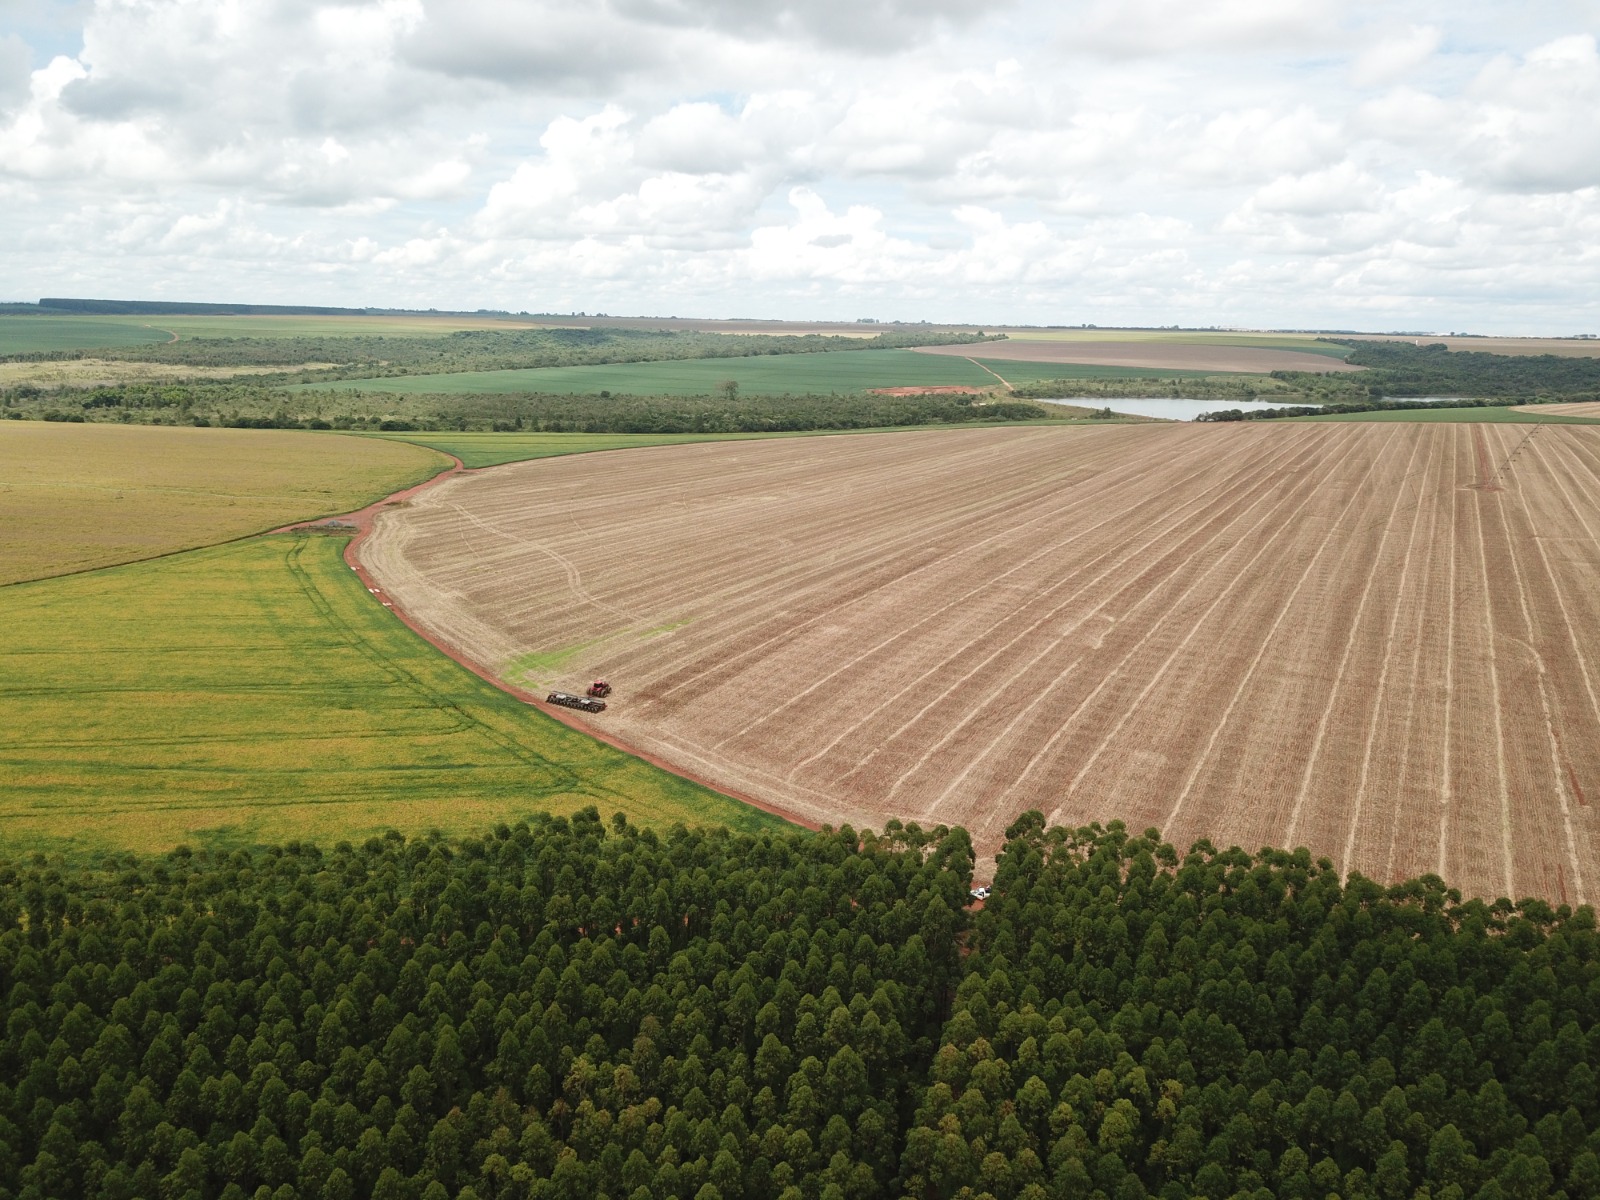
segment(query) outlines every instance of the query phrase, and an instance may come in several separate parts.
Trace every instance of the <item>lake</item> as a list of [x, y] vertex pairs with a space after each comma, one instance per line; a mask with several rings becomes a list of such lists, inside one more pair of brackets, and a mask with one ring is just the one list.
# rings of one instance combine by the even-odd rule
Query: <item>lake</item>
[[1181, 421], [1192, 421], [1202, 413], [1234, 409], [1248, 412], [1253, 409], [1300, 407], [1305, 406], [1256, 401], [1201, 400], [1178, 398], [1123, 398], [1082, 397], [1048, 399], [1039, 402], [1062, 404], [1098, 409], [1110, 407], [1112, 412]]

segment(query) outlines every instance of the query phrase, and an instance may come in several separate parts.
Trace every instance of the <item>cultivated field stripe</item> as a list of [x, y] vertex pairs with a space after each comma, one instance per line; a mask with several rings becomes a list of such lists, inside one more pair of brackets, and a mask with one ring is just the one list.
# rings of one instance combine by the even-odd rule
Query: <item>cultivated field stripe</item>
[[[1159, 627], [1159, 622], [1152, 622], [1149, 630], [1136, 642], [1134, 647], [1124, 656], [1113, 670], [1107, 673], [1100, 684], [1077, 706], [1058, 732], [1046, 745], [1046, 751], [1052, 750], [1059, 740], [1072, 727], [1072, 723], [1078, 718], [1092, 701], [1097, 698], [1107, 685], [1118, 676], [1118, 673], [1133, 655], [1146, 643]], [[1069, 796], [1088, 769], [1098, 757], [1105, 744], [1106, 739], [1102, 738], [1094, 753], [1087, 764], [1080, 769], [1066, 789]], [[1178, 600], [1168, 606], [1167, 615], [1170, 616], [1188, 596], [1198, 581], [1195, 581], [1185, 588]], [[1295, 507], [1293, 511], [1296, 516], [1300, 513], [1315, 495], [1315, 486], [1309, 486], [1306, 494]], [[1258, 559], [1269, 548], [1275, 543], [1276, 536], [1267, 539], [1247, 563], [1246, 568]], [[1026, 779], [1046, 757], [1041, 756], [1034, 759], [1023, 774], [1022, 778]], [[1199, 626], [1200, 622], [1195, 622], [1181, 645], [1186, 646], [1193, 636], [1194, 632]], [[1207, 615], [1214, 610], [1231, 589], [1231, 584], [1229, 589], [1221, 594], [1218, 599], [1207, 611]], [[1115, 730], [1119, 730], [1126, 719], [1127, 713], [1132, 711], [1136, 704], [1124, 710], [1123, 716], [1118, 722]], [[1249, 532], [1254, 532], [1266, 519], [1269, 513], [1263, 516], [1250, 526]], [[1167, 659], [1157, 677], [1169, 666], [1176, 653]], [[1206, 572], [1207, 576], [1223, 560], [1219, 559], [1218, 563], [1214, 563]], [[1346, 456], [1351, 453], [1353, 448], [1357, 443], [1352, 441], [1346, 451]], [[1234, 577], [1235, 581], [1243, 574], [1243, 569]], [[1148, 687], [1140, 696], [1148, 694]], [[1288, 528], [1289, 523], [1285, 522], [1284, 529]], [[1060, 812], [1065, 805], [1056, 811]]]
[[[1245, 673], [1239, 680], [1206, 742], [1204, 749], [1195, 762], [1172, 806], [1159, 826], [1163, 831], [1175, 828], [1197, 780], [1213, 756], [1218, 739], [1228, 724], [1240, 700], [1250, 685], [1284, 621], [1292, 610], [1296, 600], [1337, 530], [1337, 523], [1331, 523], [1313, 556], [1308, 561], [1261, 642]], [[1350, 503], [1354, 503], [1356, 495], [1353, 491]]]
[[[935, 696], [879, 744], [887, 745], [913, 727], [934, 708], [944, 703], [967, 686], [971, 679], [1004, 651], [1024, 638], [1020, 635], [981, 661]], [[1179, 522], [1172, 520], [1143, 543], [1074, 591], [1067, 603], [1077, 599], [1133, 560], [1142, 556]], [[1114, 591], [1013, 673], [1020, 676], [1053, 654], [1056, 649], [1121, 594]], [[910, 780], [933, 756], [951, 742], [962, 731], [983, 719], [983, 711], [972, 713], [927, 749], [889, 792], [891, 798], [900, 784]], [[1028, 713], [1023, 707], [1011, 720], [986, 750], [973, 758], [967, 767], [936, 800], [935, 804], [965, 779], [993, 748], [1002, 742]], [[1026, 629], [1027, 634], [1056, 615], [1066, 605], [1059, 605]], [[1055, 683], [1063, 681], [1076, 669], [1077, 659], [1073, 664], [1059, 671]], [[1227, 485], [1220, 482], [1189, 503], [1196, 503]], [[875, 751], [855, 769], [859, 772], [871, 763]], [[1175, 548], [1166, 553], [1176, 555], [1179, 551]]]
[[[1389, 829], [1382, 879], [1394, 878], [1397, 843], [1417, 775], [1426, 768], [1426, 751], [1432, 747], [1414, 743], [1411, 732], [1417, 727], [1419, 699], [1425, 699], [1424, 652], [1432, 635], [1426, 601], [1435, 584], [1436, 549], [1439, 544], [1441, 493], [1450, 504], [1454, 503], [1453, 492], [1442, 485], [1445, 469], [1454, 470], [1454, 459], [1449, 437], [1430, 437], [1428, 485], [1419, 501], [1426, 500], [1429, 516], [1427, 533], [1423, 543], [1426, 553], [1420, 585], [1414, 583], [1408, 593], [1405, 589], [1396, 604], [1397, 614], [1409, 601], [1414, 611], [1409, 637], [1412, 649], [1409, 673], [1400, 688], [1405, 698], [1405, 714], [1397, 730], [1383, 728], [1378, 722], [1380, 708], [1374, 707], [1374, 723], [1368, 734], [1369, 746], [1363, 761], [1362, 802], [1366, 800], [1372, 741], [1386, 734], [1399, 745], [1398, 792], [1386, 815]], [[1430, 776], [1419, 798], [1426, 811], [1436, 806], [1436, 779]], [[1411, 876], [1421, 872], [1420, 864], [1410, 871]], [[1447, 744], [1448, 736], [1433, 741]], [[1447, 563], [1451, 544], [1446, 543]]]
[[[1349, 873], [1364, 809], [1378, 724], [1388, 686], [1390, 670], [1395, 654], [1397, 632], [1402, 611], [1400, 600], [1405, 594], [1413, 560], [1417, 532], [1421, 522], [1421, 487], [1416, 487], [1417, 500], [1411, 507], [1413, 517], [1409, 531], [1394, 603], [1385, 634], [1382, 663], [1362, 747], [1361, 765], [1346, 839], [1339, 863], [1343, 873]], [[1396, 491], [1395, 502], [1368, 575], [1357, 614], [1335, 684], [1335, 693], [1342, 684], [1361, 618], [1366, 609], [1393, 521], [1406, 494], [1403, 486]], [[1311, 776], [1320, 755], [1327, 720], [1334, 708], [1334, 696], [1329, 699], [1291, 820], [1291, 827], [1297, 821], [1310, 785]], [[1423, 439], [1414, 437], [1411, 463], [1421, 447]], [[1429, 469], [1433, 460], [1434, 439], [1429, 439]]]
[[[1499, 672], [1494, 652], [1497, 642], [1492, 596], [1486, 593], [1483, 614], [1486, 642], [1490, 652], [1486, 656], [1495, 736], [1495, 759], [1497, 771], [1502, 861], [1504, 878], [1502, 895], [1515, 896], [1512, 830], [1503, 707], [1499, 682]], [[1484, 528], [1482, 492], [1480, 489], [1473, 506], [1476, 519], [1477, 540], [1482, 578], [1489, 580], [1488, 552]], [[1479, 448], [1483, 447], [1483, 428], [1474, 426]], [[1487, 484], [1482, 478], [1480, 470], [1480, 484]]]
[[[1548, 658], [1539, 647], [1541, 642], [1514, 542], [1511, 557], [1517, 581], [1519, 602], [1529, 636], [1529, 647], [1538, 668], [1538, 684], [1555, 791], [1559, 804], [1567, 848], [1567, 865], [1571, 872], [1578, 904], [1586, 902], [1586, 893], [1569, 799], [1577, 802], [1576, 779], [1570, 777], [1566, 757], [1553, 713], [1550, 691], [1553, 682]], [[1532, 540], [1548, 585], [1543, 594], [1555, 596], [1560, 618], [1559, 624], [1574, 658], [1582, 668], [1589, 699], [1593, 707], [1594, 696], [1567, 608], [1541, 539], [1530, 528], [1528, 540]], [[1525, 517], [1530, 516], [1524, 481], [1518, 471], [1509, 474]], [[1502, 522], [1509, 532], [1503, 494], [1499, 497]], [[1544, 458], [1535, 451], [1541, 466], [1545, 466]]]
[[[1404, 493], [1403, 488], [1396, 488], [1393, 500], [1382, 524], [1378, 547], [1371, 560], [1353, 618], [1350, 622], [1334, 677], [1311, 743], [1311, 747], [1284, 833], [1285, 844], [1294, 846], [1313, 774], [1319, 762], [1331, 718], [1339, 699], [1371, 594], [1384, 547]], [[1408, 468], [1414, 461], [1421, 440], [1413, 438]], [[1394, 443], [1391, 439], [1373, 459], [1373, 468]], [[1348, 854], [1341, 861], [1341, 870], [1347, 870]], [[1352, 496], [1352, 502], [1359, 497], [1362, 489], [1358, 488]], [[1402, 475], [1402, 480], [1409, 475], [1409, 470]]]
[[[1069, 795], [1074, 791], [1109, 743], [1121, 731], [1131, 713], [1136, 711], [1180, 654], [1196, 636], [1206, 621], [1232, 593], [1247, 571], [1282, 537], [1293, 532], [1291, 522], [1286, 520], [1281, 528], [1268, 537], [1246, 563], [1241, 567], [1198, 620], [1191, 622], [1188, 632], [1178, 646], [1164, 661], [1156, 673], [1141, 691], [1134, 703], [1126, 708], [1110, 733], [1106, 735], [1074, 777], [1067, 789]], [[1294, 509], [1293, 515], [1297, 516], [1314, 497], [1313, 490]], [[1135, 651], [1155, 632], [1153, 626], [1151, 632], [1141, 639]], [[1119, 664], [1117, 670], [1107, 677], [1107, 682], [1116, 677], [1123, 664]], [[1352, 505], [1361, 492], [1358, 487], [1352, 493]], [[1378, 459], [1376, 455], [1368, 468], [1368, 475]], [[1262, 521], [1251, 527], [1252, 534], [1265, 519], [1265, 515]], [[1191, 589], [1187, 589], [1179, 601], [1186, 599]], [[1178, 604], [1173, 604], [1173, 610], [1177, 610]]]
[[[1232, 482], [1231, 478], [1219, 482], [1183, 504], [1158, 531], [1089, 583], [1078, 587], [1067, 599], [1033, 620], [1008, 641], [990, 652], [944, 691], [937, 694], [888, 735], [887, 741], [892, 740], [916, 724], [918, 720], [998, 657], [1057, 615], [1085, 591], [1125, 564], [1129, 559], [1144, 553], [1184, 520], [1188, 511], [1224, 489]], [[908, 629], [899, 632], [826, 675], [795, 699], [802, 698], [833, 679], [855, 668], [875, 651], [914, 631], [922, 625], [992, 586], [998, 580], [986, 580]], [[1109, 525], [1126, 524], [1128, 520], [1121, 514], [1113, 514], [1085, 530], [1052, 544], [996, 578], [1008, 578], [1061, 549]], [[865, 721], [852, 724], [819, 750], [798, 762], [789, 777], [826, 754], [862, 726]], [[884, 700], [887, 707], [923, 687], [938, 668], [934, 668], [916, 677]], [[1044, 594], [1053, 594], [1072, 580], [1064, 578], [1051, 585]], [[1003, 620], [987, 627], [981, 636], [986, 637], [1000, 625], [1015, 623]], [[753, 722], [739, 733], [747, 732], [760, 722]], [[1068, 632], [1074, 632], [1085, 622], [1081, 621]], [[946, 657], [939, 668], [953, 661]], [[1057, 645], [1068, 635], [1057, 638]], [[964, 652], [960, 657], [971, 657]]]

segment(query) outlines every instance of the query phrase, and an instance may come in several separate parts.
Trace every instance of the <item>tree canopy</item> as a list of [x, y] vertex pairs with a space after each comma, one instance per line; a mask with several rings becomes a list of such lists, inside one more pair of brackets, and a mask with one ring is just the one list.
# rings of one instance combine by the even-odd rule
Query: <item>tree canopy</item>
[[736, 835], [724, 830], [643, 830], [591, 810], [461, 840], [381, 838], [325, 850], [304, 844], [70, 864], [37, 858], [0, 866], [0, 1197], [309, 1197], [767, 1200], [1049, 1200], [1056, 1197], [1586, 1197], [1600, 1194], [1596, 1072], [1600, 972], [1592, 911], [1463, 900], [1432, 877], [1386, 889], [1298, 853], [1175, 849], [1121, 828], [1049, 829], [1035, 812], [1013, 825], [985, 908], [968, 908], [973, 848], [959, 828]]

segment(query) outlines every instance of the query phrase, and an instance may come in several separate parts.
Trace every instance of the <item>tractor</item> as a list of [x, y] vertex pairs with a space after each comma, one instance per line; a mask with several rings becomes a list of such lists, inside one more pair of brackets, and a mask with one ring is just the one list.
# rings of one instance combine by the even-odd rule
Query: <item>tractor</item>
[[597, 679], [590, 684], [587, 690], [587, 696], [593, 698], [603, 698], [609, 696], [612, 690], [611, 685], [603, 679]]

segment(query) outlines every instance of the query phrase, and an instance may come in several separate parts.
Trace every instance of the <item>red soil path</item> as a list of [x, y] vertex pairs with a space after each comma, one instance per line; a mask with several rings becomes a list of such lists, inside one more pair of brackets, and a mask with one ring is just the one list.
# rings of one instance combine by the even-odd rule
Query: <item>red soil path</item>
[[412, 632], [467, 670], [506, 693], [583, 734], [677, 776], [683, 778], [811, 831], [822, 828], [819, 823], [772, 803], [714, 783], [608, 733], [578, 721], [570, 710], [546, 703], [542, 698], [507, 682], [459, 648], [429, 631], [378, 586], [359, 557], [360, 546], [371, 533], [376, 516], [382, 511], [405, 502], [457, 475], [481, 473], [465, 467], [460, 458], [442, 451], [454, 464], [428, 480], [394, 493], [352, 513], [291, 524], [269, 531], [273, 534], [304, 531], [353, 532], [342, 556], [370, 593], [395, 614]]

